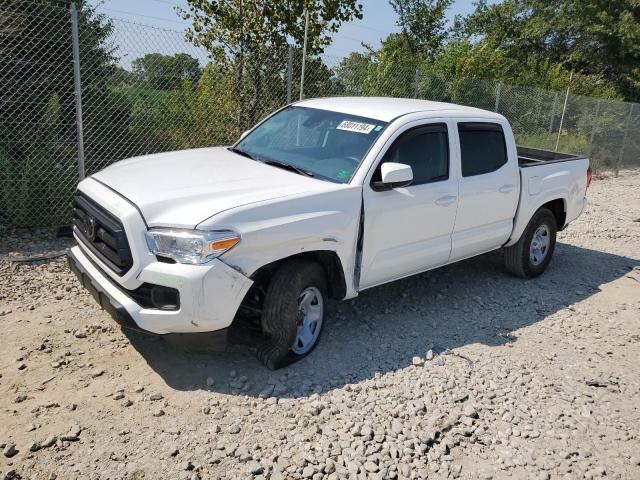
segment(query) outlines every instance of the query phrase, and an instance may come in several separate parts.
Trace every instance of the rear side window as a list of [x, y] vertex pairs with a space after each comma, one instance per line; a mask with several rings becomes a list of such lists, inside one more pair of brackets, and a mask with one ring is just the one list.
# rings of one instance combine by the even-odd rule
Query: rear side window
[[499, 124], [474, 122], [472, 123], [459, 123], [458, 128], [461, 150], [461, 157], [462, 173], [463, 177], [467, 177], [489, 173], [497, 170], [507, 163], [507, 153], [504, 135], [502, 128]]
[[389, 149], [385, 155], [372, 180], [377, 181], [381, 180], [380, 166], [384, 163], [389, 162], [401, 163], [411, 166], [414, 178], [411, 185], [418, 185], [447, 179], [449, 172], [449, 153], [447, 129], [445, 124], [433, 124], [412, 129], [402, 134]]

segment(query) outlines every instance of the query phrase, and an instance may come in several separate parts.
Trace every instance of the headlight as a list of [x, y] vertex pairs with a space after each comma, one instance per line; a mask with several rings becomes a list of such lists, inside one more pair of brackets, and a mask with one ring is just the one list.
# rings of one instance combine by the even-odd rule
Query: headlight
[[233, 231], [214, 231], [210, 232], [190, 230], [153, 229], [146, 232], [147, 245], [152, 253], [173, 259], [177, 262], [188, 264], [203, 264], [219, 256], [233, 247], [240, 241], [240, 236]]

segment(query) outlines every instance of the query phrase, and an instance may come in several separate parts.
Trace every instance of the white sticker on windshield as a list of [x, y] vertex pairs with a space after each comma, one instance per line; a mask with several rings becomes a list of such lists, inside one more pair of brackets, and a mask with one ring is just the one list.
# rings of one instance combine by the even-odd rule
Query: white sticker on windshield
[[336, 128], [338, 130], [342, 130], [360, 133], [367, 134], [371, 132], [376, 126], [371, 124], [361, 123], [347, 120], [343, 120]]

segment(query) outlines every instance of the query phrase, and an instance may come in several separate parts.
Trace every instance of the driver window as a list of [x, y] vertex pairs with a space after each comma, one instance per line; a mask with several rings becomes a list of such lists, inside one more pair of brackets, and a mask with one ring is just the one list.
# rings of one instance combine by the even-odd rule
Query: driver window
[[449, 153], [447, 129], [446, 124], [432, 124], [428, 126], [423, 126], [414, 128], [405, 132], [394, 142], [385, 155], [373, 176], [372, 181], [381, 181], [381, 165], [386, 162], [394, 162], [412, 166], [414, 180], [411, 186], [449, 179]]

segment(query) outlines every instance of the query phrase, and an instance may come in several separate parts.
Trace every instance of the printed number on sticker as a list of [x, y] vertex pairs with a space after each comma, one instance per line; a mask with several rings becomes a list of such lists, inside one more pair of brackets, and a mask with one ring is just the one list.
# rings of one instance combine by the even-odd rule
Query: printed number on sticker
[[375, 127], [375, 125], [344, 120], [337, 126], [337, 130], [342, 130], [354, 132], [367, 134], [371, 132]]

